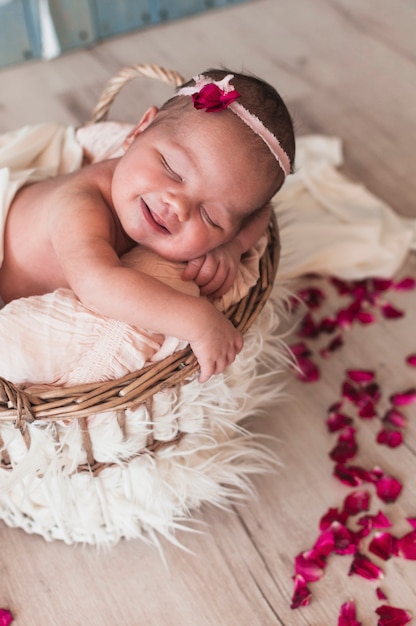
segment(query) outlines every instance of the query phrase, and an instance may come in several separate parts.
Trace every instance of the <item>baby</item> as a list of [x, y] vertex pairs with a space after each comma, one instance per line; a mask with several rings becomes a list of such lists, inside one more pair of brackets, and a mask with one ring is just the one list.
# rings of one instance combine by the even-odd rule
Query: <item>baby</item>
[[[205, 296], [215, 297], [227, 290], [233, 280], [240, 257], [263, 234], [269, 219], [268, 202], [280, 187], [291, 170], [294, 158], [294, 136], [290, 116], [281, 98], [273, 88], [257, 78], [210, 69], [180, 88], [175, 96], [159, 109], [151, 106], [125, 140], [123, 156], [83, 167], [75, 172], [24, 186], [16, 195], [9, 209], [4, 232], [4, 258], [0, 273], [0, 294], [5, 302], [21, 297], [51, 292], [60, 287], [70, 287], [82, 303], [114, 319], [188, 341], [200, 365], [200, 383], [221, 372], [235, 359], [243, 344], [241, 335]], [[181, 293], [146, 274], [122, 265], [120, 257], [137, 244], [149, 248], [168, 260], [188, 262], [183, 278], [196, 280], [204, 297], [195, 297]]]

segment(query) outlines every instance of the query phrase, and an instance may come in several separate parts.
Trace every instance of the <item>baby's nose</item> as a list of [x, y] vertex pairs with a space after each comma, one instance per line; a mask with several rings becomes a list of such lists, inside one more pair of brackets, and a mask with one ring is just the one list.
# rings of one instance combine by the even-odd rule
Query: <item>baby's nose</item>
[[184, 222], [188, 220], [192, 210], [192, 204], [189, 198], [183, 194], [174, 197], [171, 201], [170, 205], [175, 214], [178, 221], [180, 222]]

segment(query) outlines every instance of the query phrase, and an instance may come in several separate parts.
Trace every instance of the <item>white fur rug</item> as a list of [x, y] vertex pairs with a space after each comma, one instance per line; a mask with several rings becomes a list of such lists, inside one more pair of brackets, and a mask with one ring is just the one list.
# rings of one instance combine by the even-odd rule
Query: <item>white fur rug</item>
[[[123, 433], [114, 414], [98, 415], [89, 420], [89, 429], [93, 444], [95, 457], [98, 461], [115, 463], [95, 476], [76, 472], [76, 467], [86, 461], [82, 451], [80, 425], [75, 419], [70, 425], [58, 423], [39, 426], [35, 423], [28, 426], [31, 439], [29, 453], [19, 431], [10, 424], [2, 424], [0, 431], [14, 467], [13, 471], [0, 470], [0, 518], [10, 526], [20, 527], [30, 533], [38, 533], [47, 540], [60, 539], [69, 544], [75, 542], [110, 545], [122, 538], [140, 538], [158, 544], [158, 536], [162, 535], [176, 543], [175, 531], [192, 518], [193, 511], [204, 502], [225, 508], [235, 499], [240, 499], [252, 494], [251, 475], [272, 470], [276, 461], [265, 440], [240, 426], [245, 418], [258, 416], [265, 407], [276, 406], [283, 396], [281, 372], [290, 357], [279, 335], [279, 309], [283, 301], [284, 290], [276, 286], [274, 293], [256, 322], [245, 336], [245, 348], [224, 375], [215, 376], [202, 386], [195, 380], [180, 387], [180, 396], [173, 390], [156, 394], [152, 413], [155, 417], [153, 424], [145, 407], [129, 412]], [[155, 439], [169, 441], [179, 431], [186, 433], [179, 443], [151, 454], [145, 452], [127, 463], [122, 461], [145, 446], [149, 433], [153, 432]]]

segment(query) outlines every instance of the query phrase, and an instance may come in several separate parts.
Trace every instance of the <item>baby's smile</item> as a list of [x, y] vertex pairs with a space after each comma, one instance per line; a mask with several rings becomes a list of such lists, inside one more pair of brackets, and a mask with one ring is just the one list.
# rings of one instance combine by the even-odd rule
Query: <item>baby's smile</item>
[[155, 230], [160, 233], [167, 234], [171, 234], [161, 217], [154, 213], [143, 199], [141, 199], [141, 203], [143, 214], [147, 222], [151, 227], [154, 231]]

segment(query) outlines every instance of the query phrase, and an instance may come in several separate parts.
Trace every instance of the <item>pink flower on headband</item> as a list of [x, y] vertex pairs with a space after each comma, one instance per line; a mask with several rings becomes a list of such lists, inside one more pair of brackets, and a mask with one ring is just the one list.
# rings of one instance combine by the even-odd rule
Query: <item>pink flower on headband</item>
[[195, 109], [204, 109], [208, 112], [215, 112], [223, 110], [227, 107], [241, 95], [234, 89], [227, 92], [222, 89], [216, 84], [212, 83], [208, 83], [201, 88], [199, 92], [191, 94]]
[[195, 85], [181, 87], [177, 92], [177, 96], [192, 96], [193, 103], [195, 108], [209, 112], [214, 112], [223, 110], [229, 107], [232, 112], [236, 115], [261, 138], [277, 161], [285, 176], [289, 174], [291, 170], [291, 164], [288, 156], [280, 144], [279, 140], [264, 125], [259, 118], [246, 109], [239, 103], [234, 101], [241, 96], [230, 83], [234, 75], [228, 73], [222, 80], [216, 81], [209, 77], [202, 75], [198, 75], [193, 78]]

